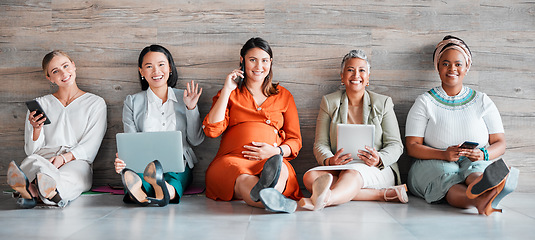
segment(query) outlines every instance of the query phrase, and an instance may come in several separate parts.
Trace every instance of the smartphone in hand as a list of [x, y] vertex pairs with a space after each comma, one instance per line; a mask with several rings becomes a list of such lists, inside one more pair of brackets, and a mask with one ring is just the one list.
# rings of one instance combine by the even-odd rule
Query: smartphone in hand
[[472, 149], [476, 148], [479, 144], [475, 142], [465, 141], [460, 147], [460, 148], [467, 149]]
[[[240, 90], [243, 84], [244, 79], [240, 76], [239, 76], [236, 78], [238, 90], [239, 88]], [[243, 75], [245, 75], [245, 71], [244, 62], [241, 62], [240, 65], [240, 69], [243, 73]]]
[[35, 115], [38, 115], [42, 113], [43, 115], [38, 121], [44, 118], [46, 118], [45, 122], [43, 123], [46, 125], [51, 123], [49, 119], [46, 115], [38, 102], [34, 99], [35, 100], [28, 101], [26, 102], [27, 108], [28, 108], [30, 112], [36, 111]]

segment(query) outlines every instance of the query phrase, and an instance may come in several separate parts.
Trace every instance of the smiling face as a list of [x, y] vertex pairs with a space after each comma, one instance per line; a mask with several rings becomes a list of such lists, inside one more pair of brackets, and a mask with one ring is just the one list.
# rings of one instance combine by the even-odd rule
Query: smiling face
[[438, 64], [438, 72], [442, 82], [442, 85], [445, 90], [452, 89], [459, 89], [451, 93], [456, 95], [462, 87], [462, 83], [465, 76], [467, 72], [467, 66], [466, 61], [463, 54], [457, 50], [453, 49], [449, 49], [444, 52], [440, 58]]
[[344, 84], [346, 88], [346, 92], [351, 93], [356, 93], [365, 90], [365, 86], [369, 84], [369, 72], [367, 63], [365, 60], [358, 58], [351, 58], [346, 61], [343, 70], [341, 74], [341, 80], [343, 84]]
[[167, 88], [167, 82], [169, 78], [169, 74], [171, 70], [170, 67], [169, 62], [167, 58], [164, 53], [158, 52], [148, 52], [143, 58], [143, 62], [141, 68], [138, 69], [140, 73], [146, 80], [151, 88], [151, 89], [155, 89], [163, 87]]
[[47, 64], [47, 74], [46, 78], [53, 83], [57, 84], [60, 87], [65, 87], [75, 83], [76, 77], [76, 68], [74, 63], [68, 57], [60, 55], [56, 55], [58, 56], [53, 57], [51, 61]]
[[265, 51], [259, 48], [253, 48], [248, 50], [244, 58], [239, 59], [245, 62], [245, 71], [247, 82], [258, 82], [262, 83], [268, 75], [271, 69], [272, 59], [269, 54]]

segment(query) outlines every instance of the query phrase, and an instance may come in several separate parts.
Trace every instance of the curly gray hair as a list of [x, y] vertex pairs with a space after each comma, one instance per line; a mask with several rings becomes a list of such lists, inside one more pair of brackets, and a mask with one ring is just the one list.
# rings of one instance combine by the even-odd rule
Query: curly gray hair
[[363, 50], [359, 49], [355, 50], [352, 50], [344, 56], [341, 65], [341, 69], [340, 73], [342, 74], [345, 66], [346, 61], [353, 58], [357, 58], [365, 60], [367, 64], [368, 72], [369, 74], [370, 72], [370, 64], [368, 60], [367, 56]]

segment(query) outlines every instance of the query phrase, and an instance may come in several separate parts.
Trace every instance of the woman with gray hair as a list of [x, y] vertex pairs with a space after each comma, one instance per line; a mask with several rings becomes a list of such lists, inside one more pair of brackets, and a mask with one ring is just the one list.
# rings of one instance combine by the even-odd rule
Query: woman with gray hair
[[[302, 198], [299, 203], [301, 207], [311, 210], [320, 210], [327, 206], [341, 204], [354, 200], [393, 201], [408, 203], [407, 189], [405, 185], [393, 186], [400, 183], [399, 171], [396, 163], [403, 151], [403, 146], [397, 120], [394, 112], [392, 98], [366, 90], [369, 85], [370, 66], [366, 54], [361, 50], [353, 50], [344, 56], [341, 66], [341, 83], [346, 88], [330, 94], [323, 96], [316, 125], [316, 133], [314, 147], [314, 154], [320, 166], [313, 168], [306, 172], [303, 178], [305, 187], [313, 194], [310, 198]], [[374, 146], [367, 146], [363, 149], [358, 149], [358, 156], [353, 156], [349, 153], [343, 155], [344, 149], [337, 148], [337, 127], [339, 123], [346, 124], [367, 124], [375, 126]]]

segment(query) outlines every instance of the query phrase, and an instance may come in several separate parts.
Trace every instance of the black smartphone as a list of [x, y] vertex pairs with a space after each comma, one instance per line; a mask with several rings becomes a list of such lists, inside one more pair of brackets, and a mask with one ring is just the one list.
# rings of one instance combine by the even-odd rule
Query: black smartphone
[[30, 112], [36, 111], [36, 114], [34, 115], [38, 115], [42, 113], [43, 115], [38, 121], [44, 118], [46, 118], [45, 122], [43, 123], [46, 125], [51, 123], [49, 119], [46, 115], [38, 102], [34, 99], [35, 100], [27, 101], [26, 104]]
[[[240, 76], [238, 76], [236, 80], [237, 81], [237, 85], [238, 89], [242, 89], [241, 88], [243, 84], [243, 80], [245, 80]], [[243, 73], [244, 76], [245, 74], [244, 62], [241, 62], [240, 65], [240, 69]]]
[[476, 148], [479, 144], [475, 142], [466, 141], [459, 147], [461, 148], [468, 149], [472, 149]]

